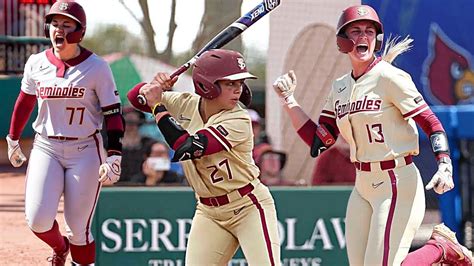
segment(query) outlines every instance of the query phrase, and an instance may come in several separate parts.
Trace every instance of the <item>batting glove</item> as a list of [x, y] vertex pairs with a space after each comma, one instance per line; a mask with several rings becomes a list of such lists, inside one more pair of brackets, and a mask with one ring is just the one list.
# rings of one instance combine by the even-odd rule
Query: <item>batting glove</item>
[[281, 76], [276, 79], [273, 85], [273, 87], [278, 96], [283, 100], [283, 103], [290, 107], [297, 105], [298, 105], [293, 95], [296, 88], [297, 82], [296, 75], [293, 70], [290, 70], [289, 72]]
[[437, 171], [432, 178], [430, 182], [426, 185], [425, 189], [428, 190], [433, 189], [436, 193], [441, 194], [442, 194], [454, 188], [454, 185], [452, 177], [453, 168], [452, 167], [451, 161], [448, 157], [447, 160], [445, 159], [439, 162]]
[[114, 155], [107, 157], [106, 161], [100, 166], [99, 171], [99, 182], [108, 185], [114, 184], [116, 182], [120, 179], [121, 171], [121, 162], [122, 156], [118, 155]]
[[14, 167], [19, 167], [27, 160], [25, 155], [22, 152], [19, 144], [19, 140], [12, 140], [9, 135], [7, 135], [6, 140], [7, 140], [8, 148], [8, 157], [11, 163]]

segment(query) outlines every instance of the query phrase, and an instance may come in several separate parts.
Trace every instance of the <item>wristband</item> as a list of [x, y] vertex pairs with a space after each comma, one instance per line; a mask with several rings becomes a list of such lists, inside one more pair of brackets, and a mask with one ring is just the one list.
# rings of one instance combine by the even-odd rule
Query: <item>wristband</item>
[[451, 160], [450, 157], [441, 157], [440, 159], [439, 157], [438, 164], [438, 165], [442, 163], [444, 163], [451, 164]]
[[160, 102], [159, 102], [153, 106], [152, 111], [152, 112], [155, 117], [158, 113], [163, 112], [167, 110], [164, 105]]
[[450, 154], [449, 146], [448, 144], [448, 140], [445, 132], [441, 131], [437, 131], [430, 135], [430, 137], [429, 137], [433, 153], [437, 156], [441, 154]]

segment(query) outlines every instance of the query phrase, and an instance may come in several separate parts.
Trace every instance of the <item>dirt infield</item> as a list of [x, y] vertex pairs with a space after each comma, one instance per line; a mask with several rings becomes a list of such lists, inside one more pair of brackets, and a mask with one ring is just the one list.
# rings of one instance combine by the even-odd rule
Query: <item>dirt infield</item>
[[[48, 265], [47, 257], [52, 255], [52, 250], [44, 243], [33, 235], [29, 229], [24, 218], [24, 178], [25, 169], [13, 169], [2, 166], [0, 169], [0, 235], [1, 242], [0, 247], [0, 265], [4, 266], [17, 265]], [[61, 202], [57, 219], [61, 229], [63, 229], [64, 222], [63, 221], [62, 204]], [[70, 265], [70, 257], [67, 264]]]

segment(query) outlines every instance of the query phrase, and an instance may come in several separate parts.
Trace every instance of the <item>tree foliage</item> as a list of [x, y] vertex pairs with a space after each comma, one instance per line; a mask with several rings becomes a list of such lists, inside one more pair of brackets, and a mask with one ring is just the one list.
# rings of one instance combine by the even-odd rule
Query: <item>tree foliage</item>
[[[170, 18], [168, 24], [168, 31], [166, 43], [167, 43], [165, 50], [159, 52], [156, 48], [156, 38], [157, 32], [153, 27], [151, 21], [151, 16], [159, 16], [160, 14], [156, 12], [152, 14], [149, 10], [148, 0], [136, 0], [141, 8], [142, 16], [138, 16], [131, 11], [124, 2], [124, 0], [119, 0], [121, 3], [141, 26], [143, 32], [137, 33], [130, 33], [124, 26], [106, 25], [100, 26], [95, 32], [86, 34], [86, 38], [82, 44], [86, 47], [101, 55], [117, 52], [143, 54], [160, 60], [171, 65], [179, 66], [187, 61], [199, 51], [208, 42], [221, 31], [241, 16], [241, 10], [242, 0], [204, 0], [204, 13], [201, 19], [199, 29], [193, 42], [190, 50], [180, 54], [172, 54], [172, 46], [177, 26], [175, 17], [176, 13], [176, 0], [172, 0], [171, 5], [171, 10], [161, 10], [158, 12], [171, 12]], [[265, 80], [265, 74], [266, 56], [257, 47], [243, 47], [242, 37], [238, 37], [223, 48], [239, 51], [245, 55], [249, 70], [260, 78], [254, 81], [249, 81], [250, 85], [264, 86]]]
[[127, 29], [122, 26], [113, 25], [107, 24], [103, 24], [98, 26], [94, 32], [87, 32], [85, 38], [81, 43], [81, 45], [91, 50], [95, 53], [99, 55], [104, 55], [116, 52], [141, 54], [145, 54], [145, 48], [142, 41], [138, 36], [134, 35], [127, 31]]
[[[240, 16], [242, 0], [205, 0], [205, 10], [201, 20], [199, 29], [191, 48], [188, 54], [193, 55], [199, 50], [218, 33]], [[148, 0], [137, 0], [140, 6], [142, 14], [142, 18], [133, 13], [124, 2], [124, 0], [120, 0], [120, 2], [141, 26], [143, 30], [146, 42], [147, 51], [147, 55], [161, 60], [161, 61], [172, 64], [176, 55], [172, 54], [173, 49], [172, 45], [177, 26], [176, 21], [176, 0], [171, 0], [171, 10], [164, 10], [161, 12], [171, 12], [170, 18], [168, 22], [168, 34], [166, 42], [167, 44], [165, 50], [161, 52], [157, 51], [156, 47], [155, 38], [158, 35], [151, 22], [151, 16], [160, 16], [156, 13], [151, 14], [148, 4]], [[242, 51], [242, 39], [239, 37], [227, 45], [226, 48]]]

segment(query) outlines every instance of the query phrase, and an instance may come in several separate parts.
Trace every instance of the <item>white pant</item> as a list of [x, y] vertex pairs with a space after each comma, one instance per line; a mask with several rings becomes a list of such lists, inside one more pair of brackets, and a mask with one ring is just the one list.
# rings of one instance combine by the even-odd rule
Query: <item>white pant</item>
[[25, 212], [28, 225], [34, 232], [40, 233], [50, 230], [56, 217], [60, 198], [64, 193], [64, 215], [66, 223], [66, 229], [70, 242], [75, 245], [86, 245], [93, 241], [90, 229], [95, 208], [97, 203], [101, 185], [98, 181], [98, 170], [101, 163], [104, 159], [103, 143], [100, 134], [79, 140], [52, 140], [37, 134], [34, 141], [34, 145], [30, 155], [26, 178], [25, 203]]

